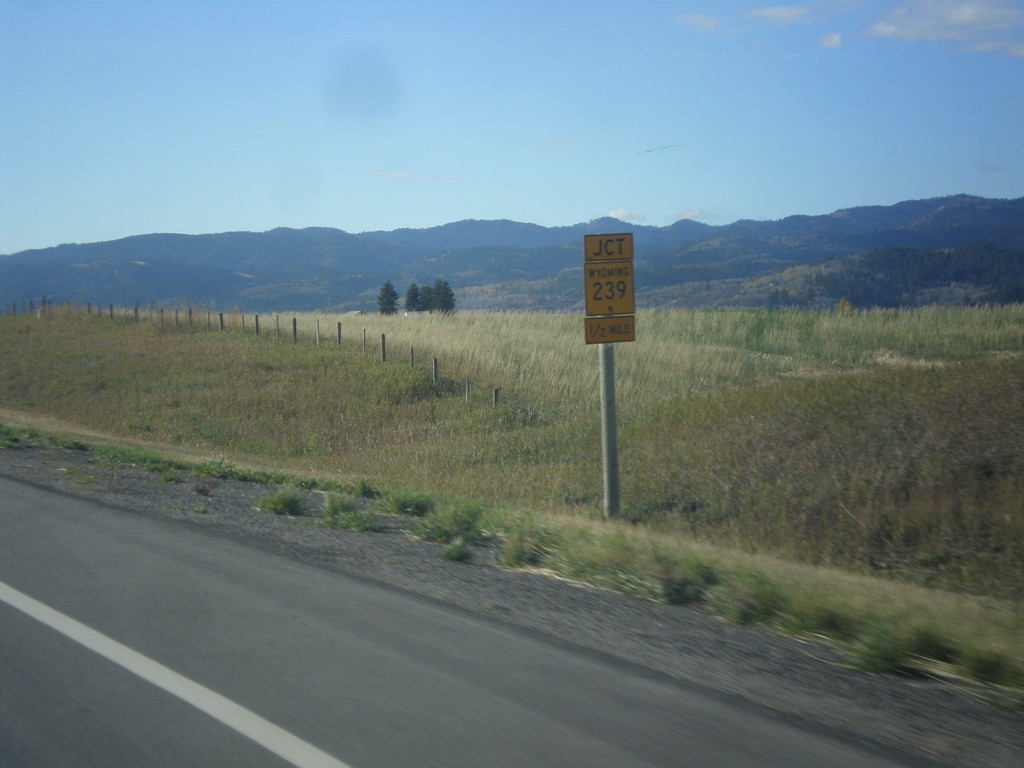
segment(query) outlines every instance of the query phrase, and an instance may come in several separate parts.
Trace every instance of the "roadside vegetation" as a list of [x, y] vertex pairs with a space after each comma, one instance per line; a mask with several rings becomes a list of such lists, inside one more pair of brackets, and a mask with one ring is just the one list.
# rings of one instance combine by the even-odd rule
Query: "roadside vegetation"
[[[290, 314], [259, 335], [232, 316], [225, 332], [159, 326], [95, 316], [0, 317], [0, 420], [24, 423], [102, 448], [108, 456], [162, 472], [183, 468], [328, 491], [322, 524], [372, 531], [372, 511], [416, 516], [415, 536], [442, 543], [450, 560], [470, 559], [475, 542], [496, 540], [505, 566], [539, 568], [643, 598], [699, 607], [734, 621], [831, 637], [848, 649], [855, 664], [872, 671], [951, 671], [988, 682], [1024, 687], [1024, 463], [1024, 307], [863, 312], [731, 311], [640, 313], [636, 343], [616, 345], [623, 519], [605, 522], [602, 515], [597, 359], [576, 316], [492, 314], [343, 316], [341, 346], [335, 340], [336, 317], [297, 315], [298, 343], [292, 343]], [[29, 432], [0, 427], [0, 445], [14, 450]], [[386, 334], [388, 363], [379, 361], [380, 334]]]

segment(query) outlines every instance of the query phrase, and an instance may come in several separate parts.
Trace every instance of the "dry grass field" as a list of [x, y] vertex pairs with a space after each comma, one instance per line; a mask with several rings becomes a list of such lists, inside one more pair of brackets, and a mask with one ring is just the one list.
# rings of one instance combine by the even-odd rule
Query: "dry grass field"
[[[501, 537], [506, 563], [544, 568], [647, 598], [697, 604], [736, 621], [760, 621], [788, 631], [824, 633], [858, 649], [866, 667], [897, 668], [920, 656], [951, 665], [974, 677], [1019, 685], [1024, 667], [1024, 447], [1024, 307], [830, 313], [767, 310], [639, 313], [636, 342], [615, 346], [623, 519], [603, 521], [597, 350], [583, 344], [582, 318], [562, 315], [486, 314], [364, 316], [291, 315], [260, 317], [224, 316], [195, 312], [190, 329], [183, 312], [113, 317], [57, 310], [45, 316], [0, 316], [0, 406], [24, 422], [60, 419], [111, 443], [176, 459], [272, 470], [297, 478], [380, 488], [389, 499], [432, 498], [438, 515], [474, 509], [472, 535]], [[380, 362], [381, 334], [387, 341], [387, 363]]]

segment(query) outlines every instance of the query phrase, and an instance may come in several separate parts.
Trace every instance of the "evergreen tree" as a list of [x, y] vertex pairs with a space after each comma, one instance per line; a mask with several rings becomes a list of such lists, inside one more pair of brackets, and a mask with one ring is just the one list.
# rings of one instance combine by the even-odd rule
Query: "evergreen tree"
[[409, 287], [406, 293], [404, 303], [404, 307], [407, 312], [416, 312], [422, 310], [420, 290], [414, 281]]
[[393, 285], [390, 281], [386, 281], [381, 288], [377, 300], [378, 310], [380, 314], [387, 315], [396, 314], [399, 296]]
[[419, 293], [419, 303], [420, 311], [434, 311], [433, 304], [433, 294], [432, 289], [429, 285], [420, 286]]
[[434, 285], [431, 291], [431, 311], [436, 311], [445, 314], [452, 314], [455, 310], [455, 298], [454, 293], [449, 284], [446, 280], [437, 280]]

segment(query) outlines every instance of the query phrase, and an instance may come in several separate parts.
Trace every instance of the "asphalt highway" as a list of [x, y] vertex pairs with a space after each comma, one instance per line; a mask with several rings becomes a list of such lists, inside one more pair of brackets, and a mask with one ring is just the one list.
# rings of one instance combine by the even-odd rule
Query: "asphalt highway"
[[827, 733], [805, 729], [761, 709], [674, 682], [652, 673], [397, 590], [251, 548], [172, 521], [152, 519], [0, 477], [0, 766], [352, 766], [686, 766], [690, 768], [745, 766], [880, 768], [905, 764], [895, 755]]

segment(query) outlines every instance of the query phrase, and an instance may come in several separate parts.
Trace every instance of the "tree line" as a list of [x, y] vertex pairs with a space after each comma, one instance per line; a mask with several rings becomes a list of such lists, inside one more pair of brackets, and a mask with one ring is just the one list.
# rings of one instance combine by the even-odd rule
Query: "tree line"
[[815, 285], [831, 298], [844, 297], [857, 306], [899, 307], [915, 305], [922, 291], [933, 288], [959, 286], [974, 286], [978, 294], [975, 300], [981, 303], [1015, 303], [1024, 301], [1024, 249], [1000, 246], [990, 242], [975, 242], [954, 248], [944, 249], [922, 249], [903, 246], [890, 246], [877, 249], [863, 255], [844, 259], [836, 270], [820, 272], [814, 279]]
[[[455, 311], [456, 305], [454, 292], [447, 281], [439, 279], [431, 286], [418, 286], [414, 281], [406, 291], [403, 304], [405, 312], [438, 312], [444, 314], [450, 314]], [[391, 281], [386, 281], [381, 288], [377, 300], [377, 306], [380, 314], [389, 315], [397, 313], [400, 299], [399, 295]]]

